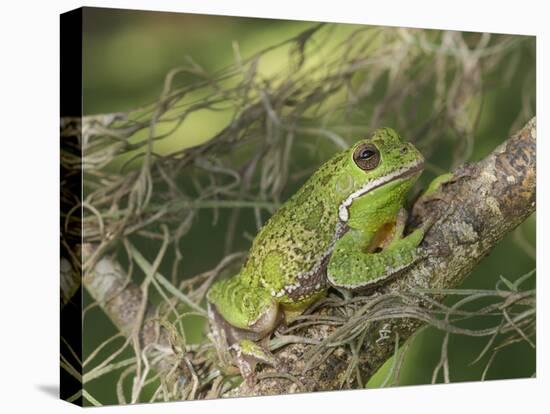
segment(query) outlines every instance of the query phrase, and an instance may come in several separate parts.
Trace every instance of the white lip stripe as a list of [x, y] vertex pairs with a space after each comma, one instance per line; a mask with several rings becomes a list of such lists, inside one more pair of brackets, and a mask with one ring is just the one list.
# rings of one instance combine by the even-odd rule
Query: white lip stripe
[[363, 187], [349, 195], [339, 206], [338, 211], [339, 217], [342, 222], [347, 222], [349, 219], [349, 207], [355, 199], [384, 184], [391, 181], [395, 178], [417, 167], [422, 163], [417, 162], [406, 167], [401, 168], [386, 176], [375, 180], [368, 183]]

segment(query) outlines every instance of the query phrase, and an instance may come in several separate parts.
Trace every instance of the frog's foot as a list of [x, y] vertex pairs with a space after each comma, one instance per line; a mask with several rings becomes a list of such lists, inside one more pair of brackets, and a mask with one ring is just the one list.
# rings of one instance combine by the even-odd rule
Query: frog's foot
[[[419, 240], [418, 244], [415, 246], [418, 246], [422, 240], [423, 240], [424, 236], [437, 220], [437, 218], [433, 216], [429, 216], [428, 218], [423, 221], [419, 227], [415, 229], [412, 233], [405, 237], [409, 237], [416, 233], [416, 238], [412, 237], [415, 241]], [[397, 240], [396, 243], [398, 243]]]
[[409, 214], [403, 207], [399, 212], [396, 220], [395, 231], [390, 243], [385, 248], [390, 249], [395, 246], [406, 245], [412, 249], [416, 248], [422, 241], [427, 231], [433, 226], [436, 221], [436, 218], [432, 216], [428, 217], [425, 221], [409, 235], [405, 236], [405, 230]]
[[254, 385], [255, 381], [255, 368], [258, 363], [262, 363], [277, 367], [278, 362], [275, 356], [265, 347], [259, 343], [246, 339], [244, 339], [234, 344], [229, 348], [236, 352], [236, 362], [240, 372], [246, 383], [250, 386]]
[[381, 251], [388, 248], [394, 242], [402, 238], [408, 218], [408, 212], [403, 208], [401, 208], [398, 213], [395, 222], [387, 223], [380, 227], [374, 235], [367, 248], [365, 253], [373, 253]]

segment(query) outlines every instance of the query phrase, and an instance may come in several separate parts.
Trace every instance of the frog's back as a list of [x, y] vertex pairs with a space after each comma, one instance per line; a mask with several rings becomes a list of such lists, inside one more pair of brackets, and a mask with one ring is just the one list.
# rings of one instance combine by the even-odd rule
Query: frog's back
[[240, 274], [243, 283], [250, 286], [260, 286], [266, 288], [282, 303], [295, 303], [306, 299], [324, 288], [325, 280], [322, 268], [333, 243], [338, 222], [338, 202], [334, 198], [330, 190], [332, 170], [337, 168], [339, 156], [329, 161], [308, 180], [295, 195], [290, 198], [269, 220], [261, 230], [254, 241], [247, 260]]

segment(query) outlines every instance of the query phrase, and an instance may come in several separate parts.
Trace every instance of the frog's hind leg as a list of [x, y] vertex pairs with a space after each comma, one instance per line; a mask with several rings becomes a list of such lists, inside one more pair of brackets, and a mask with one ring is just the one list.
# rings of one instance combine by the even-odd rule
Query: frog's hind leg
[[[394, 237], [392, 241], [379, 252], [365, 252], [363, 242], [359, 231], [353, 230], [345, 234], [336, 244], [327, 269], [327, 279], [334, 286], [349, 289], [362, 289], [375, 286], [387, 280], [392, 276], [414, 264], [420, 258], [416, 248], [422, 240], [424, 233], [424, 228], [419, 228], [404, 238]], [[397, 234], [402, 229], [396, 229]]]
[[238, 276], [216, 282], [208, 292], [208, 301], [214, 306], [216, 310], [231, 326], [250, 333], [248, 339], [256, 340], [269, 334], [275, 327], [280, 320], [281, 316], [281, 311], [278, 304], [269, 291], [259, 286], [253, 287], [243, 284]]
[[283, 315], [279, 305], [268, 291], [260, 287], [252, 287], [242, 284], [238, 277], [218, 281], [209, 291], [208, 295], [210, 319], [212, 323], [212, 330], [218, 346], [227, 347], [236, 353], [236, 363], [243, 377], [250, 384], [254, 382], [254, 374], [255, 366], [260, 362], [275, 366], [277, 362], [265, 343], [271, 333], [282, 319]]

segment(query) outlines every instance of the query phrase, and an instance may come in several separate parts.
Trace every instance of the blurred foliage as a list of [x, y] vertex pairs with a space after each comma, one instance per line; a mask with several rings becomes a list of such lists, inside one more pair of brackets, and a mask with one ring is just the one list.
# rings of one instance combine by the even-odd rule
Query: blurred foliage
[[[264, 201], [283, 201], [297, 189], [311, 171], [338, 149], [338, 143], [350, 143], [360, 135], [382, 125], [394, 126], [405, 138], [414, 142], [430, 161], [419, 188], [437, 174], [455, 167], [464, 161], [481, 159], [535, 113], [535, 38], [530, 37], [429, 31], [412, 31], [389, 28], [377, 31], [363, 52], [365, 56], [384, 50], [384, 60], [362, 65], [345, 79], [345, 88], [327, 98], [329, 109], [338, 108], [334, 113], [312, 108], [300, 118], [302, 129], [320, 128], [337, 132], [337, 140], [321, 138], [314, 133], [296, 133], [302, 144], [294, 146], [288, 178], [278, 190], [265, 196]], [[84, 110], [87, 115], [127, 112], [153, 104], [162, 96], [166, 74], [175, 67], [194, 67], [197, 72], [187, 71], [174, 78], [173, 90], [201, 80], [203, 74], [217, 74], [265, 49], [297, 35], [316, 24], [309, 22], [86, 8], [84, 15]], [[268, 217], [269, 207], [260, 213], [246, 208], [236, 219], [232, 210], [203, 208], [193, 217], [192, 224], [178, 242], [184, 258], [177, 274], [177, 282], [211, 269], [230, 252], [247, 250], [260, 222]], [[465, 287], [494, 289], [502, 276], [511, 281], [535, 268], [535, 219], [534, 215], [505, 239], [469, 278]], [[171, 132], [168, 137], [155, 142], [153, 151], [160, 156], [200, 144], [224, 130], [237, 114], [230, 106], [195, 111], [175, 128], [176, 121], [158, 126], [157, 133]], [[405, 359], [399, 382], [404, 385], [431, 383], [433, 371], [439, 360], [443, 333], [430, 327], [415, 337]], [[330, 70], [321, 66], [335, 57], [331, 55], [351, 34], [366, 26], [337, 24], [324, 29], [308, 45], [308, 54], [302, 70], [320, 78]], [[449, 343], [450, 381], [480, 380], [484, 363], [471, 364], [483, 347], [487, 339], [451, 335]], [[486, 379], [526, 377], [533, 375], [535, 368], [535, 351], [524, 342], [518, 342], [497, 355], [487, 374]], [[89, 295], [85, 294], [84, 304], [89, 306], [84, 319], [84, 358], [118, 332]], [[259, 79], [267, 79], [282, 71], [291, 71], [296, 62], [288, 61], [290, 45], [265, 54], [256, 69]], [[117, 370], [87, 383], [85, 389], [103, 404], [118, 403], [116, 385], [122, 370]], [[108, 172], [138, 171], [143, 162], [138, 145], [136, 151], [126, 148], [101, 167]], [[185, 319], [185, 329], [188, 343], [200, 343], [204, 333], [203, 319]], [[137, 237], [131, 241], [152, 262], [158, 249], [157, 242]], [[228, 154], [241, 166], [254, 154], [248, 147], [236, 147]], [[186, 106], [205, 98], [205, 90], [192, 90], [181, 99]], [[159, 271], [170, 276], [176, 252], [168, 251]], [[369, 387], [380, 387], [392, 363], [391, 359], [370, 382]], [[98, 355], [99, 361], [120, 348], [121, 338], [103, 348]], [[143, 391], [141, 401], [147, 401], [159, 383], [153, 380]], [[136, 144], [147, 138], [147, 130], [132, 135], [128, 142]], [[181, 183], [182, 192], [197, 191], [196, 182]], [[126, 348], [115, 360], [120, 361], [134, 356], [131, 348]], [[149, 299], [158, 305], [163, 299], [153, 290]], [[420, 59], [431, 54], [438, 56], [448, 54], [449, 59]], [[124, 247], [118, 246], [120, 261], [126, 264]], [[133, 276], [138, 282], [145, 275], [136, 268]], [[233, 240], [227, 238], [227, 226], [233, 226]], [[423, 52], [415, 56], [408, 54], [414, 46]], [[221, 84], [229, 88], [238, 81], [230, 80]], [[208, 175], [197, 174], [197, 181], [208, 180]], [[129, 379], [124, 386], [127, 393], [131, 387]], [[387, 41], [396, 42], [385, 50]], [[409, 89], [394, 89], [405, 85]]]

